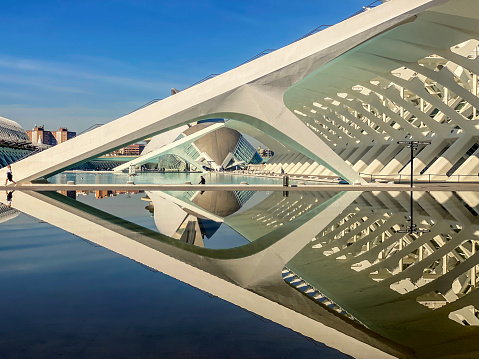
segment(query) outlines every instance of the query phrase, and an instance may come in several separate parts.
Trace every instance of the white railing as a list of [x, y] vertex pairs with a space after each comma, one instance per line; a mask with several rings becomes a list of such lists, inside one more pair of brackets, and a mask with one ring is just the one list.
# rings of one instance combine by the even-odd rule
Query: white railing
[[[454, 174], [450, 175], [442, 174], [414, 174], [413, 177], [414, 182], [423, 183], [455, 182], [459, 183], [466, 182], [479, 182], [479, 173], [477, 174], [471, 174], [467, 175], [461, 174]], [[392, 182], [401, 184], [405, 184], [410, 183], [411, 178], [411, 174], [393, 174], [389, 175], [377, 174], [361, 173], [360, 171], [359, 175], [366, 180], [370, 182]]]

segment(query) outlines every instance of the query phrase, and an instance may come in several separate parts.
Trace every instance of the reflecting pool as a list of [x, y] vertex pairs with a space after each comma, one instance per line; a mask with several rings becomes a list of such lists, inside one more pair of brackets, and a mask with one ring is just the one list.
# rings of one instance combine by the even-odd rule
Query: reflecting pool
[[183, 192], [143, 191], [139, 184], [134, 191], [107, 190], [42, 192], [16, 191], [0, 197], [0, 283], [3, 289], [0, 298], [0, 357], [50, 357], [60, 355], [71, 357], [235, 357], [408, 358], [474, 357], [478, 355], [479, 302], [477, 289], [479, 193], [473, 192], [428, 192], [232, 191], [191, 191]]
[[[220, 172], [196, 173], [168, 172], [150, 172], [138, 173], [134, 176], [130, 176], [126, 173], [103, 172], [89, 171], [71, 171], [59, 174], [49, 178], [48, 181], [57, 184], [65, 184], [69, 181], [74, 181], [78, 184], [124, 184], [129, 180], [133, 180], [137, 184], [182, 184], [187, 181], [196, 184], [200, 182], [200, 176], [204, 176], [207, 184], [215, 183], [222, 184], [239, 184], [244, 181], [250, 184], [280, 184], [283, 178], [275, 177], [262, 177], [238, 174], [234, 175]], [[292, 178], [290, 182], [294, 183], [298, 181]]]

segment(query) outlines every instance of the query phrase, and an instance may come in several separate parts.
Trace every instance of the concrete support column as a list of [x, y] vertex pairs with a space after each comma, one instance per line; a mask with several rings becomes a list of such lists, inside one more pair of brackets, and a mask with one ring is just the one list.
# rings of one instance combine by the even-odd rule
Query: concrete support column
[[364, 154], [361, 158], [357, 159], [356, 163], [353, 165], [353, 169], [359, 172], [360, 172], [366, 168], [367, 168], [369, 164], [381, 154], [384, 148], [384, 144], [376, 144], [373, 146], [371, 146], [369, 151]]
[[404, 166], [410, 159], [410, 151], [408, 148], [404, 148], [383, 168], [380, 172], [380, 174], [397, 174]]
[[403, 146], [399, 147], [399, 145], [394, 145], [394, 143], [390, 143], [387, 148], [374, 159], [366, 168], [362, 170], [362, 172], [370, 174], [378, 173], [385, 166], [403, 149]]
[[472, 136], [466, 133], [456, 140], [443, 155], [434, 162], [425, 173], [427, 175], [431, 174], [431, 178], [435, 178], [437, 174], [445, 174], [466, 152], [474, 143], [475, 141]]
[[[414, 174], [419, 175], [422, 170], [435, 158], [448, 143], [442, 139], [436, 138], [438, 139], [433, 140], [430, 145], [426, 146], [414, 159], [414, 169], [413, 167]], [[410, 170], [410, 166], [405, 166], [407, 167], [403, 171], [408, 174], [407, 170]]]

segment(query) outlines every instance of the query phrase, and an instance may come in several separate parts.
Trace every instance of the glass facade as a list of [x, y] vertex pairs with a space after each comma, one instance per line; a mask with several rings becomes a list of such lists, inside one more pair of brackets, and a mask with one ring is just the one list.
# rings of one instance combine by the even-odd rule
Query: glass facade
[[239, 161], [244, 161], [244, 164], [257, 164], [262, 163], [262, 159], [260, 155], [259, 155], [254, 147], [241, 135], [240, 138], [233, 154]]

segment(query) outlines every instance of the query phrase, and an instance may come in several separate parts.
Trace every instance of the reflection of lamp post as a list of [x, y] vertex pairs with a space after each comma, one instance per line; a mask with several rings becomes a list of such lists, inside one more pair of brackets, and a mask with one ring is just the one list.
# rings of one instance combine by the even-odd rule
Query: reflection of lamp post
[[411, 191], [410, 194], [410, 225], [406, 226], [407, 227], [403, 230], [397, 230], [396, 233], [418, 234], [422, 233], [426, 233], [430, 232], [430, 230], [424, 229], [419, 229], [417, 225], [415, 223], [414, 225], [413, 214], [413, 191]]
[[410, 177], [411, 175], [410, 184], [411, 189], [413, 186], [413, 170], [414, 150], [418, 149], [419, 145], [427, 145], [431, 144], [431, 141], [422, 141], [406, 140], [404, 141], [397, 141], [398, 144], [404, 145], [409, 148], [410, 148], [410, 157], [411, 155], [410, 164]]

